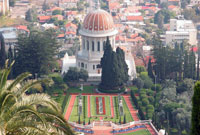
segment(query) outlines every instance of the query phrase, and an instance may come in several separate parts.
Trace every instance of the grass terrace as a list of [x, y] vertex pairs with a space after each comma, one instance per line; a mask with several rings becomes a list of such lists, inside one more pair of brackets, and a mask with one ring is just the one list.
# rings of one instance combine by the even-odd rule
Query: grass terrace
[[[90, 106], [88, 106], [87, 100], [87, 96], [82, 96], [83, 98], [83, 112], [80, 117], [82, 124], [84, 120], [86, 124], [87, 123], [88, 123], [90, 119], [90, 122], [95, 121], [99, 121], [101, 116], [102, 118], [103, 116], [103, 120], [106, 121], [111, 121], [115, 123], [118, 123], [120, 120], [120, 118], [118, 108], [119, 103], [118, 102], [118, 97], [116, 96], [112, 96], [113, 108], [111, 107], [110, 98], [109, 94], [108, 96], [101, 96], [102, 97], [104, 97], [105, 101], [105, 115], [101, 114], [97, 114], [96, 105], [96, 97], [100, 97], [100, 96], [95, 96], [90, 96]], [[77, 96], [71, 113], [69, 121], [76, 122], [78, 122], [78, 96]], [[124, 113], [126, 117], [126, 122], [130, 122], [134, 120], [133, 119], [130, 112], [129, 111], [128, 106], [127, 106], [125, 101], [123, 97], [122, 96], [123, 101], [123, 105]], [[88, 118], [88, 107], [90, 107], [91, 118], [90, 118]], [[121, 116], [121, 122], [123, 123], [124, 117], [125, 116]], [[113, 109], [114, 113], [114, 117], [112, 117], [112, 109]], [[68, 105], [70, 98], [68, 98], [67, 105]], [[68, 107], [65, 107], [65, 113], [67, 108]]]
[[141, 129], [143, 130], [139, 130], [134, 132], [129, 133], [119, 134], [117, 135], [151, 135], [151, 133], [146, 129]]

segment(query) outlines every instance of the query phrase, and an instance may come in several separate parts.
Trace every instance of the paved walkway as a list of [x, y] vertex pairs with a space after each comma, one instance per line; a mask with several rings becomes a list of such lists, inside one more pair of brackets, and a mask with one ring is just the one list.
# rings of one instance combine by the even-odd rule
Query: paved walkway
[[138, 115], [137, 114], [138, 112], [134, 109], [132, 104], [130, 100], [130, 96], [128, 95], [124, 96], [126, 95], [123, 96], [126, 102], [130, 112], [134, 121], [139, 121]]
[[114, 117], [114, 108], [113, 103], [112, 96], [110, 96], [110, 100], [111, 112], [111, 116]]
[[150, 135], [156, 135], [155, 131], [153, 129], [149, 124], [145, 124], [145, 125], [150, 133], [152, 134]]
[[92, 117], [91, 116], [90, 105], [90, 95], [88, 95], [87, 98], [87, 102], [88, 106], [87, 104], [87, 110], [88, 118]]
[[71, 114], [74, 104], [74, 103], [76, 99], [76, 95], [71, 95], [71, 98], [67, 109], [66, 113], [64, 117], [66, 120], [69, 120]]
[[112, 135], [111, 130], [112, 132], [112, 127], [104, 126], [95, 126], [91, 129], [94, 131], [94, 135]]

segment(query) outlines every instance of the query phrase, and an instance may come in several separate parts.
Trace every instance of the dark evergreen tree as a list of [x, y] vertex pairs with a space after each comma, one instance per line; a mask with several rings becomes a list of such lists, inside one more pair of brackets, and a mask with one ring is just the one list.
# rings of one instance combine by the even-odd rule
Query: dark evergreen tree
[[127, 82], [128, 80], [128, 76], [129, 78], [128, 73], [128, 66], [125, 61], [125, 56], [124, 51], [120, 48], [118, 47], [116, 50], [117, 55], [118, 59], [118, 63], [121, 75], [120, 75], [123, 81], [123, 82]]
[[78, 124], [81, 124], [80, 116], [79, 114], [78, 120]]
[[104, 54], [101, 60], [102, 74], [100, 88], [102, 90], [116, 90], [117, 93], [119, 87], [123, 86], [123, 84], [127, 82], [128, 78], [128, 67], [125, 61], [124, 51], [119, 48], [117, 48], [116, 52], [112, 51], [112, 47], [111, 47], [109, 39], [107, 37]]
[[[9, 46], [8, 53], [9, 65], [14, 61], [13, 51], [12, 50], [11, 46]], [[13, 78], [13, 70], [12, 68], [9, 75], [9, 79]]]
[[6, 59], [6, 54], [5, 47], [5, 43], [4, 38], [2, 33], [0, 33], [0, 68], [4, 67]]
[[199, 114], [200, 110], [200, 81], [197, 81], [194, 88], [194, 94], [192, 100], [192, 122], [191, 135], [200, 135], [200, 123], [199, 125], [200, 121], [200, 112]]
[[123, 124], [126, 124], [126, 115], [124, 113], [124, 117]]
[[148, 76], [153, 79], [154, 79], [154, 76], [152, 67], [151, 58], [149, 58], [148, 67], [147, 71], [148, 69]]
[[16, 45], [17, 54], [14, 66], [14, 71], [15, 75], [17, 75], [24, 72], [28, 72], [27, 71], [34, 75], [36, 75], [37, 73], [38, 76], [50, 73], [56, 66], [56, 59], [55, 57], [57, 53], [59, 46], [57, 42], [55, 34], [53, 30], [49, 29], [49, 30], [43, 32], [37, 31], [31, 31], [29, 35], [28, 36], [23, 34], [21, 35], [19, 35], [18, 42], [17, 47]]
[[45, 12], [47, 9], [50, 9], [50, 7], [48, 3], [45, 1], [47, 0], [45, 0], [42, 6], [42, 8]]
[[185, 51], [184, 60], [184, 75], [183, 73], [184, 77], [185, 78], [189, 78], [190, 74], [189, 67], [189, 58], [188, 53], [189, 52]]
[[119, 119], [119, 124], [121, 124], [121, 115]]
[[189, 59], [190, 71], [190, 78], [195, 79], [195, 78], [196, 74], [195, 76], [196, 70], [196, 60], [195, 55], [193, 51], [191, 51], [189, 55]]

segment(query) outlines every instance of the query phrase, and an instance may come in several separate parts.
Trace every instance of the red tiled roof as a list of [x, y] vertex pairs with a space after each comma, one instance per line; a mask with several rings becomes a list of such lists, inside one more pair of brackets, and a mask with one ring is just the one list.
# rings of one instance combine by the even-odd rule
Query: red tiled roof
[[143, 16], [128, 16], [125, 18], [129, 21], [143, 21]]
[[60, 34], [56, 37], [61, 38], [65, 36], [66, 35], [62, 34]]
[[169, 8], [167, 9], [172, 9], [177, 8], [177, 6], [171, 5], [167, 7]]
[[57, 10], [61, 10], [61, 11], [65, 9], [58, 7], [54, 7], [46, 11], [52, 11]]
[[15, 27], [18, 28], [16, 29], [23, 30], [29, 32], [29, 29], [28, 31], [27, 26], [23, 25], [19, 25]]
[[72, 23], [68, 23], [64, 26], [67, 27], [72, 27], [76, 29], [77, 29], [77, 25], [76, 25]]
[[138, 36], [138, 33], [136, 33], [129, 36], [134, 39], [135, 38]]
[[122, 7], [120, 5], [120, 3], [116, 2], [111, 2], [113, 3], [109, 2], [109, 8], [110, 10]]
[[77, 15], [77, 11], [67, 11], [66, 14], [67, 16], [72, 15]]
[[51, 18], [51, 16], [38, 16], [38, 18], [40, 22], [44, 22], [50, 20]]
[[76, 35], [76, 32], [71, 31], [67, 31], [69, 32], [66, 32], [66, 36], [67, 35], [71, 34]]

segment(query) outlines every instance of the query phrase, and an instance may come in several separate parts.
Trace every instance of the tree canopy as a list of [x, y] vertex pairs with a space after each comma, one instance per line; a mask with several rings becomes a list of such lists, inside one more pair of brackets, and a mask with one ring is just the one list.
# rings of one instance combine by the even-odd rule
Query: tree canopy
[[103, 57], [101, 59], [102, 75], [101, 80], [100, 89], [109, 90], [118, 90], [119, 87], [124, 86], [122, 85], [128, 81], [128, 67], [125, 61], [125, 58], [123, 50], [119, 48], [116, 49], [116, 52], [112, 50], [112, 48], [109, 40], [108, 37], [106, 43]]
[[18, 42], [17, 46], [16, 47], [17, 54], [16, 58], [16, 62], [14, 66], [14, 70], [15, 76], [27, 71], [31, 73], [35, 76], [37, 74], [38, 76], [42, 75], [47, 74], [53, 70], [56, 66], [56, 56], [59, 46], [56, 40], [55, 32], [50, 29], [43, 32], [34, 30], [35, 31], [31, 31], [29, 35], [25, 35], [23, 34], [19, 35]]

